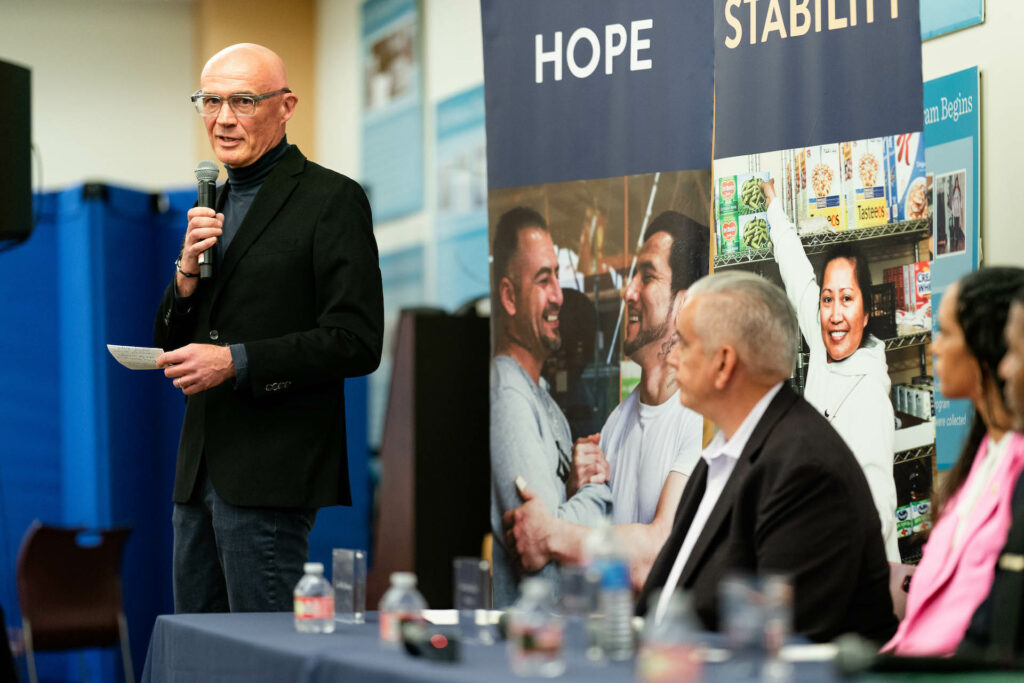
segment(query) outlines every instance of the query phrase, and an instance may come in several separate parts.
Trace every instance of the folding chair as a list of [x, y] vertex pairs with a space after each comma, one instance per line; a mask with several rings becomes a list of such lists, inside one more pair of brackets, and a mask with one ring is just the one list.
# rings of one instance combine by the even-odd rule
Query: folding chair
[[99, 647], [113, 647], [120, 644], [126, 683], [135, 683], [129, 649], [127, 625], [123, 610], [120, 568], [124, 545], [131, 528], [124, 527], [90, 532], [100, 536], [99, 544], [80, 544], [79, 539], [85, 528], [61, 528], [43, 525], [36, 520], [29, 528], [22, 542], [17, 563], [17, 586], [23, 621], [23, 630], [30, 682], [37, 683], [34, 652]]
[[0, 604], [0, 680], [15, 682], [18, 680], [15, 668], [13, 656], [7, 634], [6, 629], [6, 623], [2, 606]]

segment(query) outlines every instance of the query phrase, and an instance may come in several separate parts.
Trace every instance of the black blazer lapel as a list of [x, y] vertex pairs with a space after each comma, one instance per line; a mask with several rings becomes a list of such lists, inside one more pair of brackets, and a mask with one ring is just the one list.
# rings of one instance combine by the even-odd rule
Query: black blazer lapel
[[712, 549], [711, 543], [721, 527], [728, 519], [748, 470], [755, 461], [765, 440], [781, 417], [787, 412], [797, 398], [797, 394], [784, 382], [779, 391], [769, 404], [764, 414], [755, 427], [742, 452], [718, 500], [694, 545], [680, 576], [679, 583], [684, 586], [695, 571], [704, 555]]
[[749, 459], [751, 463], [755, 461], [760, 452], [762, 445], [777, 423], [790, 409], [799, 397], [786, 381], [784, 382], [776, 395], [769, 404], [764, 414], [749, 438], [740, 459]]
[[719, 529], [728, 518], [743, 480], [750, 465], [749, 460], [742, 455], [736, 463], [734, 468], [692, 549], [680, 575], [679, 582], [680, 587], [686, 585], [700, 563], [704, 555], [711, 550], [711, 543], [717, 534]]
[[293, 146], [281, 159], [264, 182], [224, 256], [223, 261], [217, 274], [212, 298], [214, 303], [223, 287], [252, 243], [259, 237], [279, 211], [298, 184], [298, 177], [302, 174], [306, 159], [297, 148]]

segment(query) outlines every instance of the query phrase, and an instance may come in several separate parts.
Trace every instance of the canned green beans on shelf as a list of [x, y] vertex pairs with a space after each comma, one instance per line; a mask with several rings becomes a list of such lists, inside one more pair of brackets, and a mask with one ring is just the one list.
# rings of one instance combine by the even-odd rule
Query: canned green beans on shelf
[[748, 179], [744, 182], [741, 188], [741, 200], [744, 205], [753, 212], [762, 212], [766, 210], [766, 197], [764, 192], [760, 186], [761, 179], [755, 176]]
[[770, 245], [770, 240], [768, 227], [765, 218], [755, 218], [745, 224], [743, 232], [743, 240], [745, 245], [751, 249], [761, 249]]

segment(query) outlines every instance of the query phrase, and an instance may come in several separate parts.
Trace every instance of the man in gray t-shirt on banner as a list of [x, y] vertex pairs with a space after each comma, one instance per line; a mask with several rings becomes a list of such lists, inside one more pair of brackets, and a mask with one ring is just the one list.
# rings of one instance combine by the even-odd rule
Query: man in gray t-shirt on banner
[[[536, 211], [522, 207], [509, 210], [499, 219], [493, 243], [492, 287], [495, 345], [490, 380], [491, 531], [493, 535], [494, 605], [497, 609], [511, 604], [517, 596], [518, 573], [514, 567], [515, 558], [506, 546], [502, 528], [502, 514], [519, 507], [523, 500], [517, 484], [541, 501], [558, 518], [584, 525], [594, 525], [611, 511], [611, 492], [607, 483], [582, 485], [570, 499], [566, 496], [566, 484], [571, 468], [571, 433], [566, 419], [548, 392], [547, 384], [540, 376], [543, 361], [560, 347], [559, 315], [562, 303], [555, 249], [545, 221]], [[537, 573], [557, 580], [557, 566], [551, 561]]]

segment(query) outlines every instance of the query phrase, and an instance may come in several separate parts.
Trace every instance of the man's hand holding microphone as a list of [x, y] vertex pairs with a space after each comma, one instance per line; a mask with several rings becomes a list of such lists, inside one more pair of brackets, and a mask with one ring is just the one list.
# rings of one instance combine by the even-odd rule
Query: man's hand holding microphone
[[[198, 186], [198, 204], [187, 212], [188, 222], [182, 251], [179, 257], [175, 282], [178, 297], [187, 298], [195, 293], [200, 279], [210, 279], [213, 275], [213, 249], [223, 229], [224, 215], [215, 211], [215, 184], [219, 171], [213, 162], [201, 161], [195, 170]], [[163, 368], [165, 376], [172, 379], [172, 384], [187, 396], [216, 386], [234, 377], [236, 373], [229, 346], [194, 343], [162, 354], [156, 359], [157, 366]]]
[[222, 232], [224, 217], [223, 213], [217, 213], [212, 208], [197, 206], [188, 211], [188, 223], [183, 247], [178, 264], [178, 271], [176, 275], [176, 286], [179, 297], [186, 298], [192, 295], [197, 288], [200, 272], [200, 254], [214, 247], [218, 238]]

